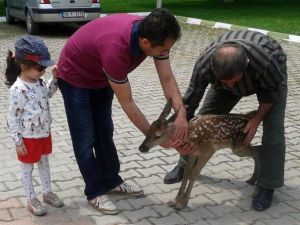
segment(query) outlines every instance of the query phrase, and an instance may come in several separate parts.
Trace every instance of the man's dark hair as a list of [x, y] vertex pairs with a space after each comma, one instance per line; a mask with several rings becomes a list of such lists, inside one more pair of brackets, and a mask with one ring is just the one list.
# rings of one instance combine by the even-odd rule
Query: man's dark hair
[[168, 10], [161, 8], [159, 8], [150, 13], [149, 15], [142, 20], [140, 26], [139, 24], [138, 33], [141, 38], [145, 38], [148, 39], [151, 44], [152, 47], [161, 46], [162, 46], [167, 38], [170, 38], [176, 41], [181, 35], [181, 29], [174, 15], [171, 14]]
[[247, 55], [244, 49], [240, 45], [233, 43], [231, 44], [227, 43], [229, 44], [224, 44], [216, 48], [211, 56], [211, 68], [216, 77], [217, 80], [227, 80], [238, 74], [241, 75], [245, 73], [248, 63], [247, 61], [248, 59]]

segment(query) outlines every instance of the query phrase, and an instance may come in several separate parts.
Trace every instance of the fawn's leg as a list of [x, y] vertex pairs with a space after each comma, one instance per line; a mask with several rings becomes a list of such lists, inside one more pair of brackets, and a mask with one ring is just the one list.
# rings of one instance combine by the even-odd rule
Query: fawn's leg
[[169, 206], [173, 207], [176, 203], [178, 198], [182, 197], [183, 194], [186, 188], [188, 181], [189, 181], [191, 172], [194, 166], [196, 161], [197, 161], [198, 156], [194, 155], [188, 155], [187, 160], [187, 162], [184, 168], [184, 172], [183, 179], [180, 186], [179, 190], [175, 199], [169, 202]]
[[254, 185], [258, 180], [260, 168], [259, 156], [261, 148], [261, 145], [257, 146], [249, 146], [252, 158], [253, 158], [254, 162], [254, 172], [251, 178], [249, 178], [246, 182], [252, 185]]
[[[177, 209], [181, 209], [187, 206], [187, 204], [189, 200], [190, 194], [193, 187], [193, 185], [197, 176], [206, 164], [213, 154], [214, 153], [213, 149], [210, 151], [206, 152], [206, 154], [197, 155], [193, 161], [193, 164], [188, 172], [188, 174], [183, 175], [186, 176], [187, 176], [185, 185], [180, 190], [180, 196], [179, 194], [176, 198], [176, 202], [175, 207]], [[188, 185], [187, 183], [188, 180]], [[187, 184], [187, 188], [186, 186]]]
[[183, 180], [182, 182], [177, 196], [182, 196], [184, 194], [186, 187], [188, 183], [191, 178], [191, 175], [194, 168], [197, 162], [198, 158], [198, 156], [194, 155], [189, 155], [187, 163], [184, 169], [184, 175]]
[[240, 157], [252, 157], [254, 161], [254, 172], [252, 176], [246, 182], [252, 185], [253, 185], [257, 182], [259, 174], [259, 155], [261, 146], [250, 146], [252, 145], [246, 146], [247, 147], [240, 145], [236, 144], [233, 144], [232, 151], [232, 153]]

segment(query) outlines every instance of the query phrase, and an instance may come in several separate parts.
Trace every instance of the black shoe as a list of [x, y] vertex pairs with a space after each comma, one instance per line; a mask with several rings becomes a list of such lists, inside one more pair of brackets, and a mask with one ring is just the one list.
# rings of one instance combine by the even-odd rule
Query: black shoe
[[184, 167], [177, 165], [176, 165], [174, 169], [166, 174], [166, 175], [164, 179], [164, 183], [167, 184], [172, 184], [177, 183], [182, 181], [184, 172]]
[[252, 207], [258, 211], [263, 211], [270, 207], [272, 202], [273, 195], [274, 189], [268, 189], [260, 187], [257, 187], [257, 189], [256, 193], [253, 198], [252, 205]]

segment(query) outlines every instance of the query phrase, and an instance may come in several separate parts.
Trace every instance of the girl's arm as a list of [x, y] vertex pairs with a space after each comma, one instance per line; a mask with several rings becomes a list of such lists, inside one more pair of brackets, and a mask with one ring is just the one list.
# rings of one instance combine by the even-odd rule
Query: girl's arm
[[16, 145], [22, 145], [22, 142], [23, 144], [21, 133], [22, 133], [22, 129], [23, 123], [22, 125], [21, 117], [26, 100], [26, 93], [19, 88], [15, 90], [14, 85], [10, 90], [10, 96], [9, 94], [10, 104], [9, 109], [7, 117], [7, 126], [13, 140]]
[[52, 78], [49, 79], [46, 83], [47, 88], [48, 92], [48, 97], [51, 98], [57, 90], [57, 67], [56, 65], [54, 66], [53, 67], [51, 71], [52, 73]]
[[22, 114], [26, 99], [26, 93], [21, 91], [19, 90], [21, 89], [13, 89], [11, 90], [10, 91], [10, 105], [8, 114], [7, 119], [7, 126], [11, 133], [11, 136], [16, 146], [16, 151], [17, 155], [22, 156], [27, 155], [27, 151], [26, 147], [23, 142], [21, 133], [23, 124], [22, 123], [21, 118], [21, 114]]

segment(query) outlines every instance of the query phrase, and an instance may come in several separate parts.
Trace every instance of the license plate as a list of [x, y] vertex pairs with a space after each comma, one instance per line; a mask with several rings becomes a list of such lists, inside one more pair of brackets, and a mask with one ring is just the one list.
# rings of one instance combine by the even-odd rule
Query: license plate
[[83, 18], [85, 15], [84, 11], [75, 11], [73, 12], [61, 12], [60, 14], [62, 18]]

